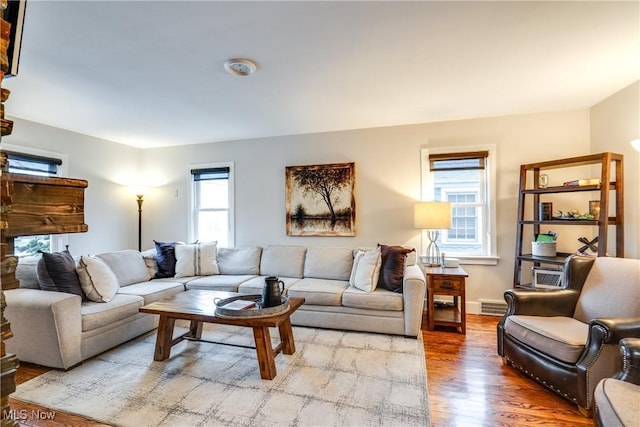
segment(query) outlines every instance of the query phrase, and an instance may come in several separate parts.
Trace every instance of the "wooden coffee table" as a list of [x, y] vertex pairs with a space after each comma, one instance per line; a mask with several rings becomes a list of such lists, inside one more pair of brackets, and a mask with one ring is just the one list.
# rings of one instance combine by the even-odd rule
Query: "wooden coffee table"
[[[160, 361], [166, 360], [170, 355], [171, 347], [186, 339], [193, 340], [201, 340], [203, 322], [249, 327], [253, 329], [255, 346], [261, 378], [266, 379], [273, 379], [276, 375], [275, 356], [281, 352], [290, 355], [295, 353], [295, 344], [290, 319], [290, 315], [304, 303], [304, 298], [289, 297], [289, 309], [284, 312], [269, 316], [232, 318], [216, 316], [214, 299], [221, 298], [228, 298], [239, 294], [234, 293], [202, 290], [189, 290], [169, 298], [154, 302], [140, 308], [140, 312], [160, 315], [155, 348], [154, 360]], [[190, 320], [189, 331], [182, 335], [173, 338], [174, 325], [177, 319]], [[276, 347], [272, 349], [269, 327], [279, 328], [280, 342]]]

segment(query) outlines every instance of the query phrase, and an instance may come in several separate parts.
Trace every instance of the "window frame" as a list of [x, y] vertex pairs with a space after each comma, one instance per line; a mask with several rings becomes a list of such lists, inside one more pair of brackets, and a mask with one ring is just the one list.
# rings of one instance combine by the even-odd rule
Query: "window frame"
[[[486, 177], [489, 181], [485, 183], [486, 194], [485, 199], [485, 216], [480, 219], [482, 223], [479, 237], [486, 249], [484, 254], [480, 255], [451, 254], [451, 256], [458, 258], [462, 264], [497, 265], [499, 258], [497, 254], [497, 216], [496, 203], [497, 161], [496, 146], [492, 144], [482, 145], [447, 147], [422, 147], [421, 152], [421, 160], [422, 200], [434, 200], [435, 194], [433, 176], [430, 170], [429, 154], [450, 154], [454, 156], [461, 153], [470, 153], [484, 151], [488, 152], [485, 162]], [[447, 230], [443, 230], [442, 239], [448, 239]], [[426, 243], [423, 235], [423, 247]]]
[[[41, 149], [6, 143], [3, 143], [1, 149], [5, 151], [38, 157], [45, 158], [59, 159], [61, 162], [57, 168], [57, 173], [54, 175], [47, 175], [64, 178], [68, 176], [68, 155], [61, 153]], [[68, 234], [50, 234], [51, 252], [59, 252], [64, 250], [69, 244], [69, 238]], [[37, 176], [42, 176], [44, 175], [39, 175], [33, 174]]]
[[218, 163], [211, 163], [193, 164], [188, 166], [189, 192], [189, 208], [190, 212], [188, 216], [188, 231], [189, 241], [195, 241], [198, 239], [197, 232], [198, 213], [201, 211], [197, 208], [197, 182], [199, 181], [194, 180], [193, 170], [204, 169], [225, 168], [229, 168], [228, 189], [228, 247], [235, 247], [235, 202], [234, 193], [235, 183], [234, 162], [220, 162]]

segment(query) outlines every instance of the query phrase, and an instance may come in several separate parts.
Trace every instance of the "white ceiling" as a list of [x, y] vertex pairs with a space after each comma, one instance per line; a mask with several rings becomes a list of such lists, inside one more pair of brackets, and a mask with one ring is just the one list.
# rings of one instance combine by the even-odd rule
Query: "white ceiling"
[[[6, 104], [6, 114], [138, 147], [152, 147], [407, 124], [480, 117], [572, 109], [587, 108], [640, 78], [640, 2], [548, 2], [300, 1], [288, 2], [204, 1], [27, 1], [19, 74], [3, 83], [13, 92]], [[258, 63], [258, 73], [248, 77], [233, 76], [225, 72], [223, 62], [232, 57], [249, 57]]]

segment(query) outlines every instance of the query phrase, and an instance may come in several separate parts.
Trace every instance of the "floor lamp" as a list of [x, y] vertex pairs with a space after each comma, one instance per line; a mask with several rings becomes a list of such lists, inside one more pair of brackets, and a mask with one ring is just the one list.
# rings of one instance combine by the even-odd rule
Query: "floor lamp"
[[143, 198], [143, 194], [136, 194], [138, 209], [138, 251], [142, 252], [142, 212]]
[[440, 230], [451, 228], [451, 204], [447, 202], [438, 202], [433, 201], [429, 202], [419, 202], [415, 204], [414, 213], [414, 224], [415, 228], [427, 230], [427, 235], [429, 242], [426, 252], [426, 259], [425, 266], [443, 266], [443, 260], [439, 248], [436, 243], [440, 234]]

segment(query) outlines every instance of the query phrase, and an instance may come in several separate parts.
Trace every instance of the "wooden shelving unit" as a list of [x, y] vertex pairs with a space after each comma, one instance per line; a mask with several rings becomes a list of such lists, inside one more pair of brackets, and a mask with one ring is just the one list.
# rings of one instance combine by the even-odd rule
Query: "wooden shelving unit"
[[[523, 252], [523, 247], [530, 248], [524, 244], [525, 227], [532, 227], [532, 235], [540, 233], [541, 226], [598, 226], [598, 256], [605, 256], [610, 237], [615, 238], [615, 257], [624, 257], [624, 197], [623, 174], [623, 155], [607, 152], [596, 154], [521, 165], [520, 172], [514, 275], [514, 287], [530, 287], [521, 282], [522, 262], [529, 262], [536, 266], [547, 264], [558, 268], [563, 265], [568, 253], [559, 253], [552, 257], [535, 256], [530, 253]], [[538, 206], [545, 195], [581, 192], [595, 192], [599, 192], [600, 216], [592, 220], [570, 220], [558, 219], [542, 220], [539, 215]], [[543, 172], [566, 168], [599, 164], [600, 168], [600, 185], [540, 187], [540, 176]], [[526, 204], [532, 202], [533, 219], [526, 219]], [[615, 216], [609, 217], [611, 202], [615, 203]], [[610, 226], [616, 226], [613, 236], [608, 235]]]

